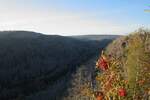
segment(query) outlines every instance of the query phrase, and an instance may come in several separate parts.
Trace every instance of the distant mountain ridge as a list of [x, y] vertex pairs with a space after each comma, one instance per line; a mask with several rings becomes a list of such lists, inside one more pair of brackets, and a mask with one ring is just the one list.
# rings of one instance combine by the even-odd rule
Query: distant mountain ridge
[[74, 36], [70, 36], [77, 39], [87, 40], [85, 41], [90, 40], [95, 40], [99, 41], [105, 39], [115, 39], [121, 36], [122, 35], [78, 35]]

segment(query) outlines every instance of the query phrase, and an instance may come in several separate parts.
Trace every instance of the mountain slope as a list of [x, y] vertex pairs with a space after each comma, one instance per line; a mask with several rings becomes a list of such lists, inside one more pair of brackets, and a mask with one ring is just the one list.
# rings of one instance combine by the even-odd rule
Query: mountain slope
[[99, 58], [95, 56], [95, 57], [92, 58], [86, 62], [80, 65], [81, 66], [77, 69], [76, 73], [72, 74], [72, 76], [71, 83], [68, 85], [69, 87], [65, 93], [63, 99], [64, 100], [83, 100], [81, 99], [90, 100], [94, 98], [89, 96], [88, 97], [88, 92], [91, 92], [87, 89], [92, 88], [94, 88], [90, 85], [92, 85], [93, 77], [94, 70], [95, 70], [93, 66], [95, 66], [95, 61]]
[[59, 91], [64, 91], [67, 87], [65, 84], [69, 83], [69, 80], [72, 73], [76, 70], [76, 66], [80, 65], [81, 63], [85, 62], [91, 57], [97, 54], [98, 54], [99, 50], [103, 49], [111, 40], [91, 41], [84, 41], [77, 39], [72, 38], [70, 37], [66, 37], [54, 35], [45, 35], [38, 33], [22, 31], [6, 31], [4, 32], [0, 32], [0, 84], [1, 88], [0, 93], [0, 99], [5, 100], [20, 99], [18, 100], [23, 99], [27, 96], [31, 96], [34, 94], [36, 94], [41, 91], [51, 88], [51, 94], [55, 94], [56, 95], [52, 95], [49, 99], [53, 100], [57, 96], [61, 95], [61, 93], [56, 93]]

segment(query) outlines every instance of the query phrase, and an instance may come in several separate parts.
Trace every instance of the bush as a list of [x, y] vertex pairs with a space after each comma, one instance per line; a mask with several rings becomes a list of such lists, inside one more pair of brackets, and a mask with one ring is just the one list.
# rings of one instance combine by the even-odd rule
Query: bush
[[[100, 57], [97, 62], [96, 69], [100, 70], [101, 71], [97, 73], [96, 79], [99, 83], [99, 87], [100, 87], [99, 91], [94, 91], [94, 92], [98, 93], [103, 94], [103, 98], [107, 99], [108, 98], [113, 98], [113, 100], [146, 100], [150, 99], [148, 96], [150, 96], [150, 83], [149, 85], [150, 80], [149, 75], [150, 77], [150, 32], [146, 30], [139, 29], [139, 30], [128, 36], [122, 37], [114, 41], [113, 42], [113, 43], [108, 46], [104, 52]], [[103, 67], [105, 67], [108, 66], [108, 68], [104, 70], [103, 71]], [[107, 65], [102, 63], [103, 62], [107, 62]]]

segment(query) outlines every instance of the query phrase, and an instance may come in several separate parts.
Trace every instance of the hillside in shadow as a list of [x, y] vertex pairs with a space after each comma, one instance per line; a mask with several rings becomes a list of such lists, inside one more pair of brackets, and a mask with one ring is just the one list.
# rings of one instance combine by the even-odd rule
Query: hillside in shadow
[[[23, 99], [31, 100], [55, 100], [60, 98], [63, 91], [65, 91], [68, 87], [69, 81], [71, 77], [71, 74], [75, 72], [78, 66], [84, 62], [86, 62], [90, 58], [98, 54], [100, 50], [101, 50], [110, 42], [115, 38], [108, 38], [99, 40], [101, 41], [93, 40], [83, 41], [83, 39], [78, 39], [71, 37], [67, 37], [55, 35], [45, 35], [38, 33], [22, 31], [5, 31], [0, 33], [0, 100], [25, 100]], [[48, 94], [48, 97], [45, 95]]]

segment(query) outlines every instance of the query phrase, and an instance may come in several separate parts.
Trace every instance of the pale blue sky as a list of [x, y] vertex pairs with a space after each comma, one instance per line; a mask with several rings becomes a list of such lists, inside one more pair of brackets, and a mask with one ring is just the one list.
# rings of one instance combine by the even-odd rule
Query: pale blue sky
[[143, 27], [150, 28], [150, 13], [148, 12], [144, 12], [144, 9], [150, 9], [150, 0], [10, 0], [0, 0], [0, 30], [23, 30], [39, 32], [47, 34], [71, 35], [97, 34], [125, 34], [133, 31], [140, 27]]

